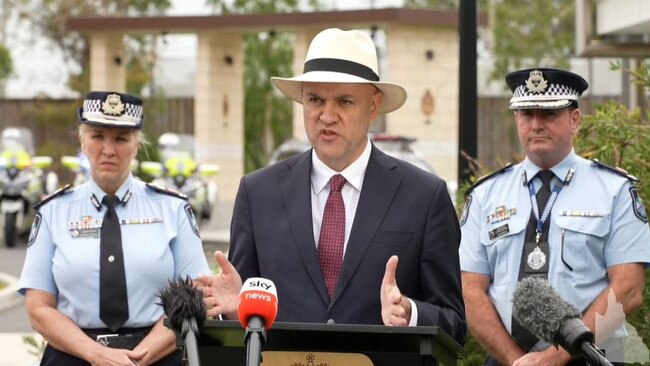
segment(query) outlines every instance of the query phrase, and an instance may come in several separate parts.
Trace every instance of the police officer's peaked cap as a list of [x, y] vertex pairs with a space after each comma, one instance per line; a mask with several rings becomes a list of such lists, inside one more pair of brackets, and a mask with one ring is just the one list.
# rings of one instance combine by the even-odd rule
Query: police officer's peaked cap
[[511, 110], [528, 109], [560, 109], [573, 105], [577, 107], [578, 103], [578, 98], [588, 87], [588, 83], [580, 76], [571, 72], [556, 69], [546, 68], [536, 68], [516, 71], [510, 73], [505, 76], [506, 83], [513, 93], [509, 107]]
[[91, 91], [85, 97], [82, 107], [78, 109], [77, 114], [80, 123], [89, 124], [99, 126], [141, 129], [144, 120], [143, 111], [143, 103], [141, 98], [127, 94], [114, 92], [100, 91]]

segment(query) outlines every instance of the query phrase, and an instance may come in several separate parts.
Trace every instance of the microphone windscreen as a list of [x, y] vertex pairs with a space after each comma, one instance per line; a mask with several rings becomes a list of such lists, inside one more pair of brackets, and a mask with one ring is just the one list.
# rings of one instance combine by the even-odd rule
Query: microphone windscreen
[[186, 279], [178, 278], [174, 280], [169, 280], [167, 286], [161, 290], [159, 297], [161, 301], [159, 304], [163, 307], [164, 312], [167, 317], [170, 328], [176, 332], [181, 332], [184, 319], [195, 318], [199, 331], [204, 326], [206, 315], [206, 310], [203, 301], [203, 292], [195, 288], [189, 275]]
[[265, 329], [270, 329], [274, 322], [277, 314], [278, 305], [277, 292], [275, 285], [271, 280], [257, 277], [253, 277], [246, 280], [243, 285], [239, 296], [238, 315], [242, 327], [247, 328], [250, 317], [254, 316], [258, 316], [264, 320], [264, 325]]
[[520, 281], [513, 295], [513, 316], [521, 325], [527, 329], [534, 335], [547, 342], [557, 344], [554, 338], [563, 324], [568, 320], [574, 318], [580, 318], [580, 311], [574, 306], [570, 304], [560, 297], [548, 284], [546, 280], [534, 277], [528, 277]]

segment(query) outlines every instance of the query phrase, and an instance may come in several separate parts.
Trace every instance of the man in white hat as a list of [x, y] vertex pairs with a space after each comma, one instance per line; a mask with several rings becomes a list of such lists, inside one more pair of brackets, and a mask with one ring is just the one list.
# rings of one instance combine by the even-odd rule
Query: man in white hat
[[406, 102], [406, 91], [400, 85], [379, 81], [375, 45], [365, 33], [354, 30], [326, 29], [314, 38], [309, 48], [303, 74], [292, 78], [271, 78], [276, 87], [303, 106], [305, 130], [313, 149], [245, 176], [241, 181], [235, 204], [231, 230], [230, 263], [220, 251], [214, 255], [223, 270], [222, 276], [202, 279], [210, 315], [222, 314], [229, 318], [236, 317], [237, 294], [243, 278], [263, 277], [273, 280], [277, 288], [279, 306], [277, 319], [281, 321], [360, 324], [411, 325], [438, 325], [460, 343], [464, 343], [466, 332], [464, 306], [461, 295], [458, 251], [460, 232], [454, 209], [443, 180], [412, 165], [384, 154], [370, 143], [367, 134], [378, 115], [396, 110]]

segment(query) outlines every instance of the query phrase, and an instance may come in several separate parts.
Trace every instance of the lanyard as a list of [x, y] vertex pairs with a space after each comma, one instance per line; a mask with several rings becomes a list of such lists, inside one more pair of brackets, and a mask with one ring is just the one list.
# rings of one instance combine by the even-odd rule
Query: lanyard
[[540, 216], [540, 211], [537, 202], [532, 180], [527, 183], [533, 212], [537, 223], [536, 226], [536, 243], [540, 243], [539, 242], [544, 224], [550, 215], [551, 210], [560, 192], [564, 185], [568, 185], [574, 176], [575, 170], [570, 168], [564, 180], [564, 181], [557, 180], [551, 192], [551, 194]]

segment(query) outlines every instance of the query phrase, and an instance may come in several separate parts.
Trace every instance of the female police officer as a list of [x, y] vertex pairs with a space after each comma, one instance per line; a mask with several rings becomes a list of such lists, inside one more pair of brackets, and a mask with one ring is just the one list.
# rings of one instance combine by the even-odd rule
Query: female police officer
[[91, 167], [91, 180], [75, 189], [65, 188], [39, 203], [37, 216], [32, 227], [19, 290], [26, 298], [26, 305], [32, 327], [49, 342], [40, 365], [179, 365], [181, 356], [175, 350], [174, 333], [162, 325], [162, 309], [158, 304], [157, 294], [169, 279], [178, 276], [196, 276], [209, 273], [194, 215], [183, 196], [144, 184], [131, 175], [130, 164], [143, 140], [141, 131], [143, 119], [142, 99], [130, 95], [111, 92], [90, 92], [78, 112], [81, 149], [88, 156]]

